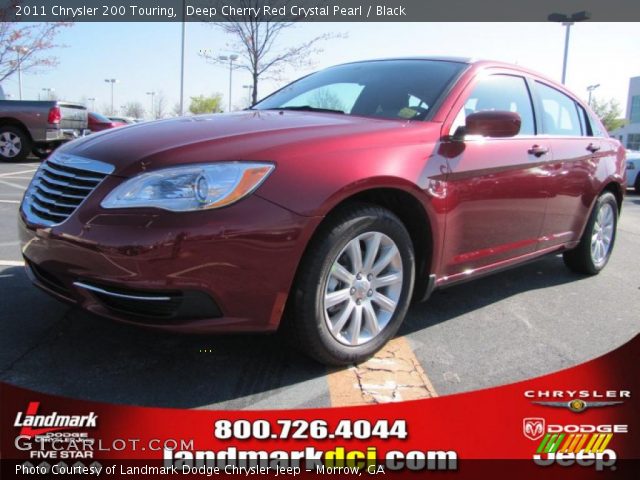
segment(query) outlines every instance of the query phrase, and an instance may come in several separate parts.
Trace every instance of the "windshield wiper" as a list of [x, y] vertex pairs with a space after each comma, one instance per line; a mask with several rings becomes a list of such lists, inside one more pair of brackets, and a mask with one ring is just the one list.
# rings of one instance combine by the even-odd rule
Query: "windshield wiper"
[[268, 108], [264, 110], [287, 110], [300, 111], [321, 112], [330, 113], [345, 114], [345, 112], [341, 110], [325, 108], [315, 107], [308, 105], [303, 105], [299, 106], [287, 106], [276, 108]]

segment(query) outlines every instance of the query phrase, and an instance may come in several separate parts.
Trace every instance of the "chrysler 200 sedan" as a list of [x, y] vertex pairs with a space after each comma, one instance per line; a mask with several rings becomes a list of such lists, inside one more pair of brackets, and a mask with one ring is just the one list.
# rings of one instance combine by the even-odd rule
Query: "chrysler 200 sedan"
[[610, 137], [589, 107], [563, 87], [520, 66], [445, 58], [418, 58], [356, 62], [335, 67], [301, 78], [243, 112], [172, 119], [116, 129], [73, 141], [58, 150], [38, 169], [21, 205], [21, 242], [27, 270], [34, 283], [54, 296], [111, 319], [161, 329], [186, 332], [284, 331], [300, 349], [324, 363], [338, 365], [361, 361], [375, 352], [397, 332], [411, 302], [426, 299], [432, 291], [560, 251], [568, 268], [586, 274], [596, 274], [607, 265], [615, 240], [617, 222], [625, 188], [625, 150]]

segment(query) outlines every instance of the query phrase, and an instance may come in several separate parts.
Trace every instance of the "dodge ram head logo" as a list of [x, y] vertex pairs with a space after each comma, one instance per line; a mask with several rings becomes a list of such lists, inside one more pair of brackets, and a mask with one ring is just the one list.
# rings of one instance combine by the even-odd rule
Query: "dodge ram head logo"
[[536, 440], [540, 438], [544, 435], [545, 431], [545, 418], [523, 418], [523, 433], [525, 437], [531, 440]]

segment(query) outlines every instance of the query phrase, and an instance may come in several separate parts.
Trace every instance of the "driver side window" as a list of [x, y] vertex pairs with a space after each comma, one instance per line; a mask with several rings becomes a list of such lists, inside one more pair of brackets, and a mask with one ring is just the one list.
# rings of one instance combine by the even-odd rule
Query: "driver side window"
[[518, 113], [522, 122], [519, 135], [535, 135], [535, 123], [530, 94], [524, 78], [510, 75], [492, 75], [485, 78], [480, 79], [474, 88], [463, 108], [458, 113], [449, 134], [453, 135], [459, 127], [465, 126], [467, 116], [473, 113], [481, 111], [506, 111]]

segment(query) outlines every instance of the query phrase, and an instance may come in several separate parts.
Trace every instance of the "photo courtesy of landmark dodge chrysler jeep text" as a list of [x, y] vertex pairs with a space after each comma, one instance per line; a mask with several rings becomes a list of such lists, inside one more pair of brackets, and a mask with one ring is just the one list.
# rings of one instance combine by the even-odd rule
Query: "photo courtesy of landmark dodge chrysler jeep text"
[[395, 335], [411, 302], [425, 299], [435, 289], [471, 279], [550, 253], [562, 252], [569, 269], [595, 275], [607, 264], [615, 241], [616, 227], [625, 188], [625, 151], [606, 131], [588, 106], [558, 84], [523, 68], [494, 62], [447, 58], [413, 58], [358, 62], [329, 68], [296, 81], [242, 112], [171, 119], [114, 129], [65, 144], [41, 165], [26, 193], [21, 208], [21, 245], [27, 268], [34, 283], [53, 295], [104, 317], [149, 327], [184, 332], [284, 331], [306, 353], [327, 364], [345, 364], [366, 359]]

